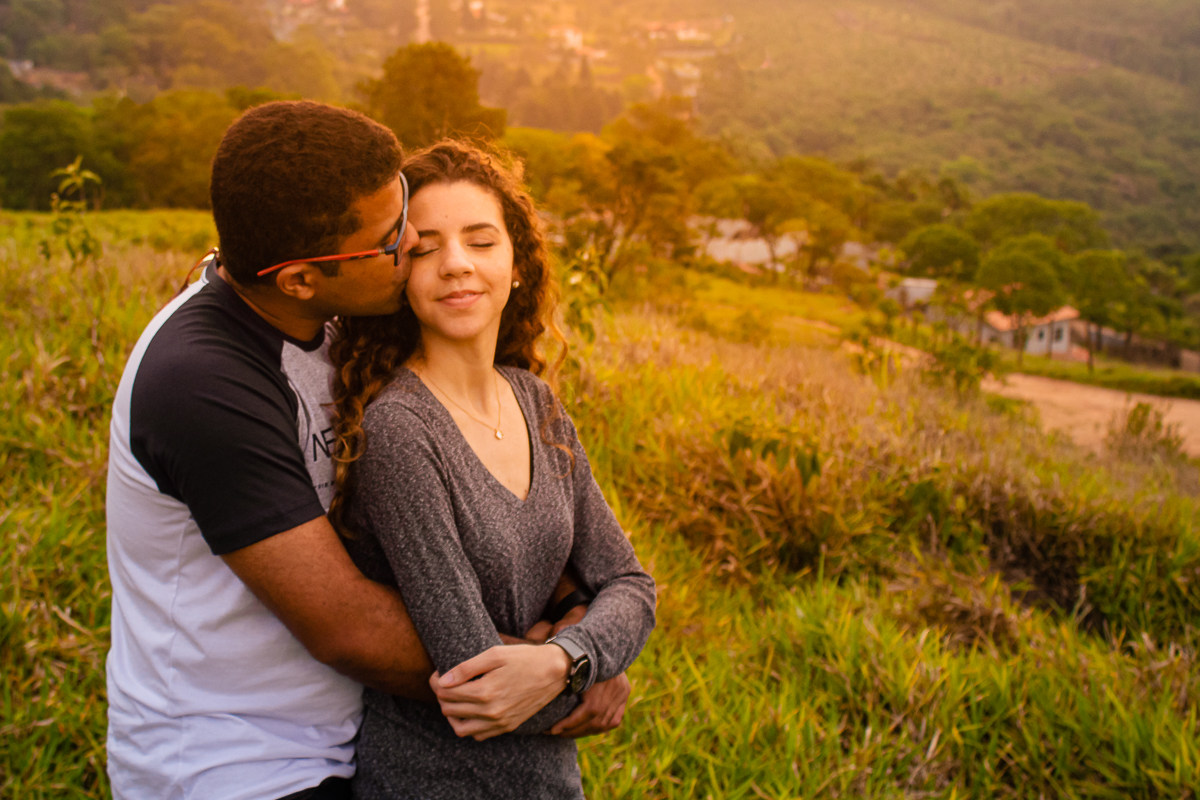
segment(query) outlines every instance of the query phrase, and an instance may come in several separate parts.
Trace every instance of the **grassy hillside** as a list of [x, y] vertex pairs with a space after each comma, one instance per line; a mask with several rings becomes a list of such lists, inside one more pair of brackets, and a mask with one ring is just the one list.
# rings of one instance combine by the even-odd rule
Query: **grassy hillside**
[[[660, 588], [659, 628], [631, 674], [635, 687], [626, 722], [616, 734], [583, 743], [581, 761], [589, 796], [618, 798], [969, 797], [1195, 797], [1200, 759], [1195, 621], [1200, 610], [1200, 542], [1194, 532], [1194, 502], [1177, 488], [1188, 467], [1148, 456], [1141, 465], [1096, 458], [1042, 437], [1024, 418], [927, 384], [920, 372], [883, 370], [779, 323], [768, 346], [740, 342], [738, 313], [781, 314], [797, 306], [776, 295], [774, 309], [756, 309], [750, 296], [716, 281], [694, 287], [697, 310], [715, 319], [703, 333], [647, 310], [604, 318], [594, 345], [577, 344], [561, 393], [579, 427], [598, 478]], [[37, 254], [45, 220], [24, 215], [0, 232], [0, 331], [7, 346], [0, 351], [0, 559], [5, 571], [0, 608], [0, 798], [105, 797], [103, 657], [107, 648], [109, 595], [104, 557], [103, 500], [108, 408], [126, 355], [145, 322], [176, 289], [194, 254], [156, 250], [143, 236], [181, 220], [154, 213], [119, 218], [137, 245], [113, 235], [99, 264], [72, 268], [53, 244], [49, 262]], [[842, 322], [850, 313], [822, 297], [795, 300], [805, 315]]]
[[[915, 167], [954, 174], [966, 180], [979, 195], [1008, 190], [1031, 190], [1050, 197], [1084, 200], [1101, 210], [1120, 243], [1137, 243], [1167, 252], [1177, 245], [1200, 246], [1200, 197], [1197, 193], [1200, 108], [1194, 89], [1154, 74], [1134, 72], [1089, 54], [1035, 41], [999, 24], [990, 25], [981, 2], [898, 4], [857, 0], [832, 6], [812, 0], [785, 3], [756, 0], [737, 15], [742, 39], [735, 56], [740, 68], [717, 64], [699, 101], [708, 130], [755, 140], [773, 152], [818, 152], [846, 161], [864, 158], [890, 172]], [[1056, 17], [1095, 27], [1102, 18], [1100, 10], [1075, 4]]]
[[916, 5], [986, 29], [1084, 54], [1114, 66], [1161, 77], [1184, 86], [1200, 87], [1200, 18], [1193, 3], [1188, 0], [1156, 0], [1152, 2], [1129, 2], [1125, 0], [1015, 0], [1001, 4], [983, 3], [976, 0], [916, 0]]

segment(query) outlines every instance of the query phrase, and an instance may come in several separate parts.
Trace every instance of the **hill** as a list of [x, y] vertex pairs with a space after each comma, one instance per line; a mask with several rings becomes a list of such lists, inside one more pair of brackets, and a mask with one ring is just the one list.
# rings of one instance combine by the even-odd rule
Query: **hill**
[[1101, 211], [1117, 245], [1139, 247], [1167, 260], [1200, 247], [1200, 14], [1185, 0], [1130, 4], [1116, 0], [1016, 0], [1002, 4], [973, 0], [850, 0], [833, 4], [810, 0], [748, 0], [731, 8], [709, 0], [563, 2], [428, 0], [428, 25], [418, 25], [415, 0], [348, 0], [341, 2], [230, 0], [0, 2], [0, 85], [0, 103], [28, 102], [40, 92], [86, 98], [110, 92], [144, 102], [164, 91], [245, 85], [337, 102], [360, 101], [356, 85], [376, 74], [387, 55], [422, 34], [451, 41], [482, 70], [480, 89], [485, 104], [507, 108], [509, 124], [596, 133], [626, 105], [663, 93], [692, 95], [703, 127], [754, 159], [789, 154], [824, 155], [868, 173], [878, 170], [893, 178], [904, 171], [952, 175], [969, 185], [977, 198], [1003, 191], [1031, 191], [1051, 198], [1083, 200]]
[[[1004, 4], [1009, 13], [977, 0], [932, 0], [911, 4], [754, 0], [738, 9], [739, 43], [709, 70], [697, 102], [708, 132], [754, 141], [761, 152], [819, 153], [846, 162], [861, 161], [890, 173], [913, 168], [956, 175], [981, 195], [1022, 189], [1054, 198], [1084, 200], [1100, 210], [1119, 244], [1138, 243], [1160, 256], [1199, 246], [1200, 198], [1197, 193], [1200, 110], [1192, 68], [1198, 51], [1188, 40], [1172, 47], [1162, 42], [1177, 16], [1188, 9], [1181, 3], [1141, 4], [1108, 16], [1108, 5], [1057, 0], [1044, 4]], [[1103, 33], [1124, 29], [1124, 48], [1112, 45]]]

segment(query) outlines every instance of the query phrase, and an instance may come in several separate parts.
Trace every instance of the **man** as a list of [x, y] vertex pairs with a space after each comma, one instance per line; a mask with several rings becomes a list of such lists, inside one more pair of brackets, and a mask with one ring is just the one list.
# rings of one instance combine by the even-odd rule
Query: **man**
[[[330, 367], [324, 357], [324, 325], [335, 316], [386, 314], [398, 310], [409, 268], [406, 254], [418, 238], [405, 224], [407, 194], [399, 173], [401, 152], [393, 133], [359, 114], [311, 102], [271, 103], [249, 111], [228, 130], [213, 161], [211, 195], [221, 249], [199, 280], [167, 305], [146, 328], [130, 357], [113, 404], [108, 487], [108, 560], [113, 589], [112, 646], [108, 659], [109, 773], [116, 798], [222, 798], [229, 800], [348, 797], [354, 739], [361, 716], [361, 684], [412, 697], [430, 697], [430, 662], [396, 592], [366, 579], [354, 567], [324, 514], [333, 493], [332, 431], [328, 416]], [[627, 683], [602, 688], [561, 725], [569, 736], [598, 732], [617, 724], [628, 690]], [[485, 713], [517, 718], [543, 694], [561, 690], [565, 675], [529, 676], [529, 686], [494, 700]], [[436, 695], [481, 692], [487, 678], [464, 684], [504, 660], [496, 647], [455, 669], [455, 684], [432, 682]]]

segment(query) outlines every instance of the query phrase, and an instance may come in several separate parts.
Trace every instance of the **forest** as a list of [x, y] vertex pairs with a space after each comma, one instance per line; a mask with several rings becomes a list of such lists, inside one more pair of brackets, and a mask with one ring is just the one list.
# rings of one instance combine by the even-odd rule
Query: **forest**
[[[380, 75], [359, 80], [353, 104], [391, 127], [406, 147], [420, 147], [444, 135], [459, 134], [497, 143], [523, 159], [530, 188], [562, 230], [564, 264], [591, 257], [588, 268], [607, 285], [648, 264], [704, 268], [704, 219], [744, 219], [772, 248], [786, 240], [800, 243], [791, 256], [768, 265], [777, 279], [808, 287], [833, 282], [870, 305], [879, 299], [868, 274], [845, 270], [839, 259], [846, 243], [868, 243], [886, 268], [944, 280], [949, 303], [975, 314], [962, 294], [974, 286], [994, 294], [988, 305], [1024, 319], [1040, 316], [1064, 304], [1074, 304], [1090, 324], [1120, 331], [1130, 347], [1136, 337], [1167, 346], [1167, 364], [1173, 348], [1200, 348], [1200, 257], [1182, 240], [1165, 246], [1152, 225], [1132, 239], [1103, 202], [1056, 198], [1053, 192], [980, 190], [977, 172], [966, 169], [907, 167], [891, 170], [869, 157], [838, 161], [827, 156], [755, 149], [753, 138], [708, 132], [719, 116], [705, 117], [703, 110], [712, 106], [703, 85], [697, 97], [671, 96], [629, 105], [595, 131], [566, 132], [509, 125], [509, 110], [483, 104], [486, 74], [450, 43], [398, 47], [383, 63]], [[206, 208], [208, 162], [225, 127], [245, 108], [273, 99], [304, 95], [242, 86], [225, 89], [168, 89], [143, 102], [101, 93], [86, 106], [63, 99], [41, 100], [6, 107], [0, 141], [7, 158], [0, 165], [4, 205], [13, 208], [49, 208], [58, 179], [53, 173], [76, 158], [98, 178], [86, 197], [93, 208]], [[1021, 283], [1039, 287], [1012, 294], [1003, 287]], [[753, 125], [754, 114], [743, 110], [738, 124]], [[1141, 207], [1129, 213], [1152, 215], [1153, 209]], [[957, 166], [976, 163], [963, 155]]]

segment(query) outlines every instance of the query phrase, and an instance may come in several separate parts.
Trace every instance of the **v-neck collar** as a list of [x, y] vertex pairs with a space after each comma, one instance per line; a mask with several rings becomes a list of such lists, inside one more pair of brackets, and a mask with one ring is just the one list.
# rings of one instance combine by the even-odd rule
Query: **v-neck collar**
[[406, 367], [403, 368], [416, 383], [427, 398], [440, 412], [453, 429], [458, 438], [458, 444], [468, 452], [476, 465], [487, 477], [491, 484], [510, 502], [519, 506], [527, 504], [533, 496], [542, 470], [538, 468], [537, 461], [538, 448], [534, 447], [534, 436], [529, 423], [530, 416], [521, 390], [514, 381], [510, 380], [504, 367], [497, 365], [496, 369], [511, 388], [521, 413], [528, 437], [530, 473], [529, 487], [524, 499], [519, 497], [496, 477], [479, 456], [465, 436], [450, 412], [414, 371]]

